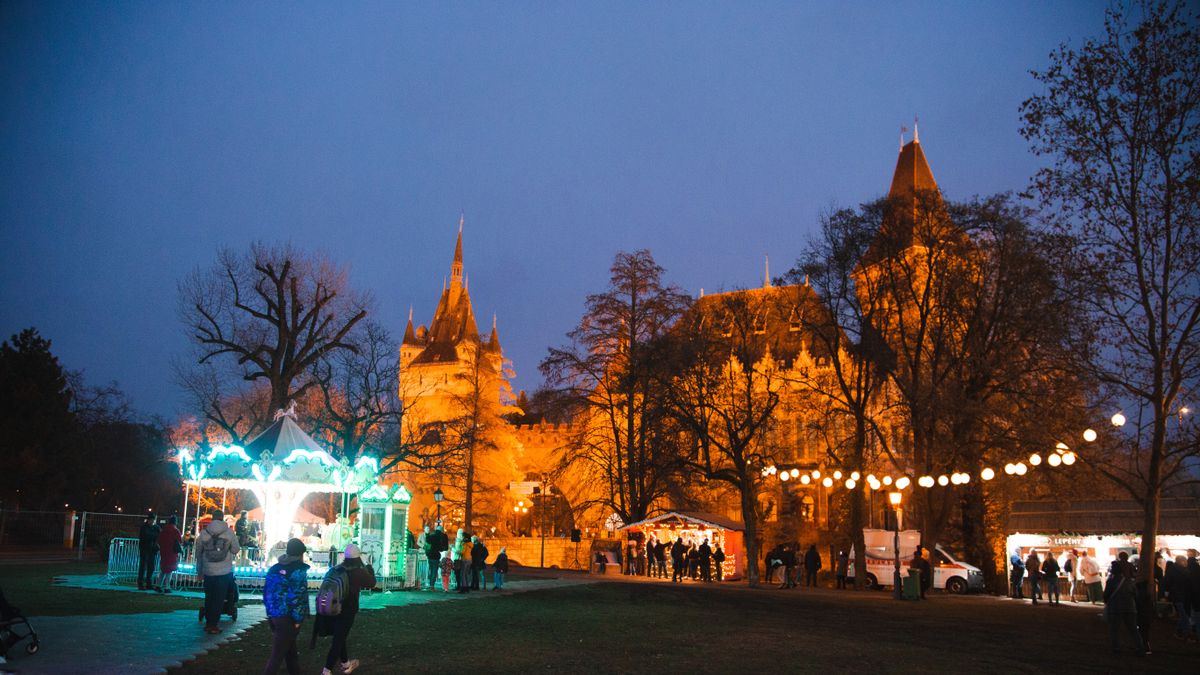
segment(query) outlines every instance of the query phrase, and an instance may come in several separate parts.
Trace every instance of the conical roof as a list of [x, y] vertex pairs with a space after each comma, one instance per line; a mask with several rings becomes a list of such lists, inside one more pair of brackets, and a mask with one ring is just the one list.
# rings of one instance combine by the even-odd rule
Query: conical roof
[[889, 198], [893, 198], [913, 195], [923, 191], [937, 190], [938, 186], [919, 143], [915, 140], [903, 146], [899, 155], [890, 189], [888, 194]]
[[[273, 424], [249, 442], [244, 448], [249, 456], [257, 461], [269, 459], [276, 462], [282, 461], [290, 456], [294, 450], [300, 449], [312, 453], [318, 452], [328, 454], [317, 442], [297, 425], [291, 414], [281, 413]], [[269, 454], [264, 456], [264, 452]]]

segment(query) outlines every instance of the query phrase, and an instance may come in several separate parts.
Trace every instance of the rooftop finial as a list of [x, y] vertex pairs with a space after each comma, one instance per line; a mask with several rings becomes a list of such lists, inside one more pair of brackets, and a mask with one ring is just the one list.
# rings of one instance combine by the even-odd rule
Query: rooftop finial
[[918, 126], [918, 117], [914, 115], [914, 126], [913, 130], [914, 134], [913, 143], [919, 143]]
[[495, 312], [493, 315], [492, 330], [495, 331], [497, 330], [497, 315]]
[[900, 128], [900, 135], [899, 148], [902, 153], [905, 143], [904, 138], [904, 134], [908, 128], [902, 125]]
[[459, 233], [461, 234], [463, 229], [463, 225], [465, 220], [465, 211], [460, 212]]
[[771, 288], [771, 283], [769, 271], [769, 255], [764, 255], [764, 281], [763, 288]]
[[413, 316], [413, 308], [411, 304], [408, 313], [408, 321], [411, 323]]

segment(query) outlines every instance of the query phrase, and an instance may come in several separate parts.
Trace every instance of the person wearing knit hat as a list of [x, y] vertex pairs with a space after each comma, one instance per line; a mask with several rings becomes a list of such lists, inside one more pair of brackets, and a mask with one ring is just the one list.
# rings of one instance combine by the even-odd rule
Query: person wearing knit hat
[[287, 541], [285, 553], [268, 571], [264, 580], [263, 601], [272, 635], [272, 652], [265, 670], [265, 675], [273, 675], [285, 662], [289, 674], [299, 673], [299, 665], [296, 643], [302, 623], [309, 613], [307, 574], [309, 567], [302, 559], [307, 549], [301, 540], [294, 538]]
[[344, 550], [344, 560], [338, 567], [344, 570], [349, 581], [343, 595], [340, 613], [335, 616], [318, 617], [320, 621], [328, 621], [326, 627], [333, 640], [326, 657], [325, 667], [322, 671], [322, 675], [332, 675], [335, 664], [340, 664], [341, 673], [350, 673], [360, 665], [360, 660], [348, 658], [348, 637], [359, 609], [360, 594], [362, 590], [374, 588], [377, 580], [372, 566], [363, 562], [361, 549], [355, 543], [350, 543]]

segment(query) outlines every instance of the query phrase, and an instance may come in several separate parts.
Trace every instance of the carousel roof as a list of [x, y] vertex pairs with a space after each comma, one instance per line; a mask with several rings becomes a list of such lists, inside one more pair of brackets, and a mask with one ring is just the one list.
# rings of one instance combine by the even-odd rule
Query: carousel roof
[[622, 530], [642, 527], [650, 525], [667, 526], [682, 526], [703, 525], [716, 529], [743, 531], [745, 527], [741, 522], [715, 514], [699, 512], [670, 511], [648, 519], [623, 526]]
[[285, 483], [303, 486], [313, 492], [356, 492], [374, 483], [378, 467], [377, 459], [366, 456], [361, 457], [352, 465], [344, 458], [337, 460], [298, 426], [291, 413], [280, 412], [273, 424], [244, 446], [213, 446], [206, 450], [181, 450], [179, 455], [186, 484], [253, 489], [272, 483]]

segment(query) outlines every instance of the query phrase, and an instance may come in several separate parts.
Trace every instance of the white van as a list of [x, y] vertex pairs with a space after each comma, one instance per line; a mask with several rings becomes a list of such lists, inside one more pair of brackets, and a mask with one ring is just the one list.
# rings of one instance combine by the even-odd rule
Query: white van
[[[927, 551], [933, 574], [932, 587], [954, 593], [964, 593], [983, 589], [984, 583], [982, 572], [978, 567], [957, 560], [938, 545], [931, 554]], [[866, 582], [869, 587], [890, 587], [893, 582], [895, 567], [894, 539], [896, 532], [876, 529], [864, 529], [866, 553]], [[902, 575], [908, 575], [908, 564], [920, 542], [920, 532], [916, 530], [905, 530], [900, 533], [900, 571]], [[851, 548], [848, 572], [848, 578], [855, 578], [856, 561], [855, 552]]]

